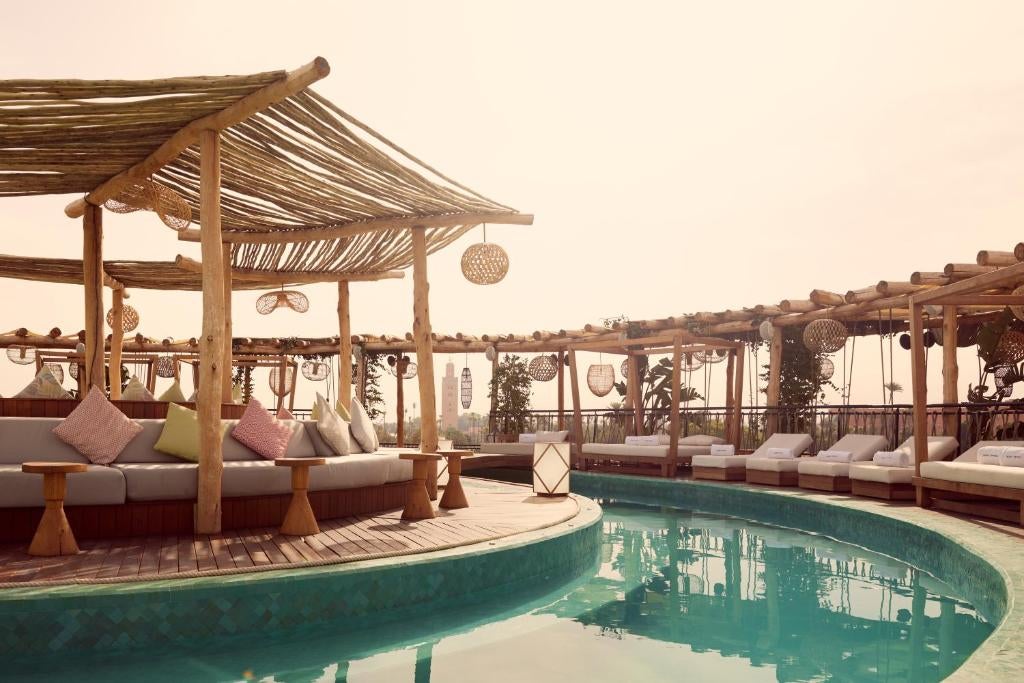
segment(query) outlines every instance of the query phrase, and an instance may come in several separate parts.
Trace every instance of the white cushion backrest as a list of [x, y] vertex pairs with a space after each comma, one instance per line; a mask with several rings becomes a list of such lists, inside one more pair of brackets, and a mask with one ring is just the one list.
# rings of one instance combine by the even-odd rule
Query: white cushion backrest
[[977, 462], [977, 455], [980, 448], [987, 446], [1012, 447], [1024, 447], [1024, 441], [979, 441], [954, 460], [957, 462]]
[[[933, 461], [943, 460], [956, 451], [958, 444], [957, 440], [953, 437], [949, 436], [928, 436], [928, 460]], [[914, 445], [914, 437], [911, 436], [899, 446], [896, 450], [907, 453], [913, 459], [915, 454]]]
[[870, 461], [876, 451], [886, 450], [887, 441], [884, 437], [877, 435], [855, 434], [847, 434], [834, 444], [829, 450], [836, 451], [849, 451], [851, 455], [850, 462]]
[[806, 434], [792, 434], [776, 433], [770, 437], [753, 453], [751, 457], [767, 457], [768, 448], [776, 448], [791, 449], [795, 456], [799, 456], [803, 453], [810, 447], [812, 440], [810, 436]]
[[563, 430], [559, 431], [538, 431], [536, 434], [536, 443], [557, 443], [564, 442], [568, 435], [568, 430]]

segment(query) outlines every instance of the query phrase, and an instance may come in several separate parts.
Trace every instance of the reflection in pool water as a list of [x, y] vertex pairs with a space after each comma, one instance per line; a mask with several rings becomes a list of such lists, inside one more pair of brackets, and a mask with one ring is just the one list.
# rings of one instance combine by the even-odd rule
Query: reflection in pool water
[[[415, 625], [394, 625], [370, 631], [321, 634], [251, 647], [148, 656], [145, 660], [95, 663], [75, 671], [78, 680], [153, 680], [372, 681], [601, 681], [758, 680], [935, 681], [951, 673], [993, 629], [945, 584], [894, 559], [820, 537], [740, 520], [673, 509], [604, 502], [604, 537], [600, 560], [591, 576], [526, 602], [520, 597], [442, 612]], [[37, 668], [25, 678], [48, 676]]]

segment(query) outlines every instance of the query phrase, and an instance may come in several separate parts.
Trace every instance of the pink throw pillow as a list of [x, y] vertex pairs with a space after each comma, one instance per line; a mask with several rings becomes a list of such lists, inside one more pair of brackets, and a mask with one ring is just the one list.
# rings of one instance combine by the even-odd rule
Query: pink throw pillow
[[276, 416], [279, 420], [294, 420], [294, 418], [290, 411], [282, 405], [277, 411]]
[[285, 456], [292, 432], [291, 428], [278, 420], [266, 410], [262, 406], [257, 400], [252, 399], [242, 417], [232, 432], [233, 438], [268, 460], [273, 460]]
[[52, 431], [58, 438], [73, 447], [93, 464], [107, 465], [114, 461], [132, 439], [142, 431], [142, 426], [130, 419], [109, 401], [101, 390], [94, 386], [78, 406]]

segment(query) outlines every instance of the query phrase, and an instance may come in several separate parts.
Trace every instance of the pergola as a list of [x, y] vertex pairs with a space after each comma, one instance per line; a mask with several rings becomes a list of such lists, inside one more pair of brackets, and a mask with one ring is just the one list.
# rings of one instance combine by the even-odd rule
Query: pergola
[[[12, 80], [0, 82], [0, 196], [82, 193], [64, 212], [83, 221], [83, 259], [60, 265], [60, 278], [85, 283], [85, 386], [104, 386], [103, 287], [111, 286], [116, 312], [128, 282], [146, 280], [203, 292], [203, 323], [198, 345], [200, 374], [198, 404], [201, 446], [196, 532], [213, 533], [220, 529], [221, 455], [220, 402], [231, 400], [231, 293], [234, 289], [295, 282], [338, 281], [339, 355], [351, 358], [348, 281], [380, 279], [412, 266], [414, 283], [414, 334], [420, 377], [420, 399], [425, 415], [434, 413], [434, 386], [426, 255], [446, 246], [479, 223], [531, 224], [533, 218], [493, 201], [444, 176], [308, 88], [330, 72], [326, 60], [319, 58], [295, 70], [236, 76], [156, 79], [145, 81], [91, 80]], [[171, 263], [104, 263], [102, 245], [103, 206], [133, 185], [149, 180], [176, 193], [198, 219], [199, 229], [182, 229], [178, 239], [201, 243], [201, 263], [180, 257]], [[350, 402], [351, 366], [339, 363], [340, 401]], [[426, 420], [420, 445], [425, 452], [437, 450], [436, 424]], [[38, 271], [16, 260], [4, 266], [17, 277], [39, 279]], [[120, 353], [123, 344], [111, 344], [112, 353]]]

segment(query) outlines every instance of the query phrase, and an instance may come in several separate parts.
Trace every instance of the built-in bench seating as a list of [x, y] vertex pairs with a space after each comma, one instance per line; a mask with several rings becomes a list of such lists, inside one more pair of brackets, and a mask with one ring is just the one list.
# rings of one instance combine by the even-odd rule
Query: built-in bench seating
[[[74, 527], [76, 518], [114, 517], [115, 521], [97, 520], [93, 526], [105, 531], [75, 528], [80, 537], [191, 533], [191, 509], [196, 498], [198, 465], [154, 450], [165, 421], [154, 419], [136, 420], [143, 428], [110, 466], [93, 465], [51, 432], [62, 421], [57, 418], [22, 418], [0, 417], [0, 540], [28, 540], [43, 509], [42, 475], [22, 473], [21, 462], [34, 461], [86, 462], [87, 472], [67, 476], [66, 511]], [[328, 464], [310, 468], [309, 496], [319, 517], [340, 516], [397, 508], [404, 504], [404, 488], [412, 476], [412, 463], [398, 459], [400, 449], [382, 449], [375, 452], [336, 456], [321, 439], [314, 423], [290, 421], [293, 432], [285, 457], [325, 457]], [[225, 529], [278, 525], [291, 493], [290, 468], [277, 467], [234, 439], [230, 434], [237, 420], [227, 420], [223, 447], [222, 491]]]

